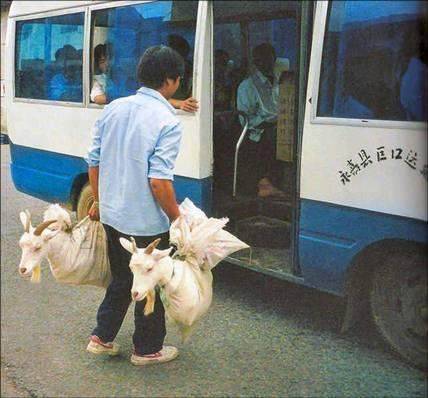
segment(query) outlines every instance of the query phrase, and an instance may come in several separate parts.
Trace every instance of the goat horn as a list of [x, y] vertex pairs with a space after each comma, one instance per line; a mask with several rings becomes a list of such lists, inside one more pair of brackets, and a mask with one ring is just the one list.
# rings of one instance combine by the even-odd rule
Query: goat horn
[[27, 210], [26, 208], [25, 213], [27, 216], [26, 224], [25, 228], [25, 232], [29, 232], [31, 224], [31, 215], [28, 209]]
[[132, 248], [134, 253], [138, 252], [137, 251], [137, 247], [136, 242], [134, 238], [134, 237], [131, 236], [130, 239], [132, 243]]
[[35, 237], [36, 236], [40, 236], [44, 229], [45, 229], [51, 224], [57, 221], [58, 220], [50, 220], [43, 222], [37, 226], [34, 232]]
[[156, 247], [157, 247], [161, 240], [161, 238], [156, 239], [156, 240], [149, 244], [145, 250], [145, 254], [151, 254]]

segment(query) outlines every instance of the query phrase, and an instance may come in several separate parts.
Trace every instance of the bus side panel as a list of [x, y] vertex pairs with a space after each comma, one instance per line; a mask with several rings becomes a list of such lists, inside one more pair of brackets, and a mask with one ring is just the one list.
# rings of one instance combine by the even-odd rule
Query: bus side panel
[[211, 214], [211, 201], [212, 179], [211, 177], [201, 179], [197, 179], [174, 175], [174, 188], [176, 192], [177, 202], [180, 203], [186, 198], [191, 199], [195, 205], [202, 209], [208, 216]]
[[[11, 172], [13, 181], [17, 190], [49, 202], [60, 202], [65, 203], [70, 201], [73, 183], [76, 177], [83, 173], [87, 173], [88, 167], [83, 158], [47, 151], [27, 147], [11, 143]], [[212, 178], [197, 179], [180, 176], [175, 176], [174, 186], [177, 194], [177, 201], [180, 202], [186, 198], [190, 198], [195, 204], [208, 214], [211, 212], [211, 190]]]
[[87, 173], [87, 164], [83, 158], [17, 145], [10, 143], [11, 157], [11, 172], [13, 181], [17, 190], [49, 202], [59, 202], [66, 203], [70, 201], [71, 192], [74, 179], [81, 173]]
[[340, 295], [344, 294], [345, 273], [355, 255], [372, 243], [387, 239], [401, 239], [424, 243], [428, 243], [428, 232], [424, 221], [342, 206], [312, 200], [302, 199], [299, 240], [299, 251], [300, 263], [305, 283], [310, 286]]

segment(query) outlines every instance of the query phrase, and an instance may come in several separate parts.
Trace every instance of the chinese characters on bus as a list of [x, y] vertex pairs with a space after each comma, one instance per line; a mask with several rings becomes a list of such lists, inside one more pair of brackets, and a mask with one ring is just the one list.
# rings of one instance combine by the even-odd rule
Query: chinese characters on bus
[[420, 172], [420, 173], [427, 181], [428, 165], [418, 166], [418, 155], [416, 151], [412, 150], [406, 150], [402, 148], [395, 148], [389, 149], [384, 146], [381, 146], [376, 149], [376, 154], [368, 153], [365, 149], [361, 149], [358, 153], [357, 156], [352, 159], [347, 160], [346, 169], [340, 170], [339, 173], [340, 182], [344, 185], [351, 182], [352, 178], [360, 173], [365, 169], [379, 163], [390, 160], [402, 162], [412, 169]]

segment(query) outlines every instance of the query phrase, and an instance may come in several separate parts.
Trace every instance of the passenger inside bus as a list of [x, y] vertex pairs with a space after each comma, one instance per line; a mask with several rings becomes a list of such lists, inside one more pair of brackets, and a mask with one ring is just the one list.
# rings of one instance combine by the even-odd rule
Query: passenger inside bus
[[[403, 41], [405, 44], [403, 52], [403, 71], [400, 82], [400, 101], [406, 113], [406, 120], [413, 121], [426, 121], [428, 117], [428, 100], [427, 96], [428, 88], [428, 73], [426, 44], [424, 40], [418, 40], [418, 32], [415, 34], [408, 34]], [[425, 23], [421, 23], [422, 37], [427, 37], [423, 35], [423, 29], [426, 29], [427, 24], [425, 20]]]
[[243, 112], [248, 116], [249, 134], [243, 148], [248, 175], [252, 176], [254, 180], [252, 185], [258, 189], [257, 196], [262, 197], [284, 197], [284, 192], [276, 188], [282, 182], [282, 167], [276, 159], [276, 139], [279, 89], [278, 78], [274, 73], [276, 54], [272, 44], [264, 43], [255, 47], [252, 52], [252, 56], [254, 64], [249, 76], [238, 86], [237, 105], [238, 110]]
[[224, 111], [228, 110], [231, 106], [232, 90], [232, 77], [231, 75], [233, 63], [227, 51], [220, 49], [216, 49], [214, 56], [214, 104], [216, 111]]
[[91, 101], [97, 104], [101, 105], [107, 103], [106, 89], [108, 77], [108, 73], [109, 63], [108, 54], [107, 50], [108, 44], [100, 44], [95, 47], [94, 52], [94, 73], [92, 87], [91, 91], [90, 96]]
[[48, 99], [60, 101], [81, 101], [82, 97], [82, 81], [81, 77], [82, 67], [82, 55], [72, 46], [68, 44], [57, 50], [55, 54], [55, 68], [57, 71], [50, 81], [48, 88]]
[[[111, 74], [109, 68], [109, 60], [112, 55], [112, 46], [108, 43], [97, 45], [94, 50], [94, 74], [90, 96], [91, 102], [101, 105], [108, 103], [110, 98], [114, 99], [119, 97], [118, 93], [124, 91], [117, 86], [131, 85], [123, 81], [123, 76], [127, 75], [122, 72], [119, 64]], [[179, 98], [171, 98], [169, 101], [174, 108], [183, 110], [187, 112], [194, 112], [198, 110], [198, 101], [190, 96], [192, 89], [191, 83], [193, 66], [191, 62], [187, 59], [183, 82], [184, 81]], [[190, 47], [186, 40], [178, 35], [169, 35], [168, 40], [183, 57], [189, 55]], [[184, 96], [186, 99], [178, 99]], [[127, 89], [128, 92], [133, 90]]]
[[196, 100], [191, 97], [192, 91], [192, 83], [193, 63], [189, 60], [190, 46], [186, 39], [177, 34], [170, 34], [167, 38], [167, 45], [177, 51], [183, 58], [185, 62], [185, 70], [178, 89], [174, 96], [169, 101], [176, 109], [180, 109], [189, 112], [195, 112], [198, 108], [198, 104]]

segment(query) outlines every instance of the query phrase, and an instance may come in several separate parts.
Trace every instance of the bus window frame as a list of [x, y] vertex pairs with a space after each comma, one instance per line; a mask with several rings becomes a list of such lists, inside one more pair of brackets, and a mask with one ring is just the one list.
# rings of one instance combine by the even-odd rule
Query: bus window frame
[[[79, 108], [83, 108], [87, 107], [87, 95], [85, 95], [88, 90], [87, 85], [85, 85], [86, 77], [89, 65], [88, 64], [88, 60], [86, 56], [86, 52], [84, 47], [87, 39], [87, 22], [88, 6], [79, 6], [81, 7], [66, 8], [37, 13], [22, 15], [13, 18], [13, 28], [11, 37], [12, 43], [13, 58], [12, 91], [13, 89], [12, 101], [19, 103], [28, 103], [49, 105], [58, 106], [66, 106]], [[59, 16], [70, 15], [80, 13], [84, 13], [83, 24], [83, 41], [82, 64], [82, 101], [78, 102], [51, 100], [16, 97], [16, 88], [15, 84], [16, 80], [16, 22]]]
[[[126, 0], [124, 1], [119, 1], [109, 2], [91, 5], [88, 6], [88, 31], [89, 41], [86, 49], [88, 61], [88, 72], [87, 76], [88, 80], [88, 91], [86, 95], [86, 99], [87, 103], [86, 107], [94, 109], [102, 109], [110, 103], [100, 105], [90, 101], [91, 80], [92, 76], [91, 67], [92, 58], [91, 60], [92, 44], [92, 12], [100, 10], [116, 8], [134, 5], [139, 5], [156, 2], [156, 0], [146, 0], [138, 1]], [[193, 49], [193, 59], [194, 59], [192, 75], [192, 91], [191, 96], [195, 99], [196, 87], [196, 80], [197, 74], [195, 66], [196, 52], [196, 37], [199, 27], [200, 22], [199, 17], [199, 9], [201, 1], [198, 1], [198, 8], [196, 14], [195, 37], [195, 45]], [[182, 116], [196, 116], [196, 112], [186, 112], [176, 108], [177, 115]], [[179, 1], [177, 0], [168, 0], [171, 1]]]
[[332, 125], [362, 127], [374, 127], [388, 129], [397, 129], [420, 130], [426, 128], [427, 124], [423, 122], [415, 121], [400, 121], [376, 119], [361, 119], [317, 116], [318, 106], [318, 99], [320, 88], [320, 78], [322, 61], [328, 14], [329, 8], [332, 2], [330, 1], [324, 1], [322, 2], [317, 2], [315, 17], [313, 39], [310, 63], [310, 67], [313, 75], [313, 85], [311, 89], [312, 94], [307, 100], [307, 105], [311, 106], [310, 119], [310, 124]]

